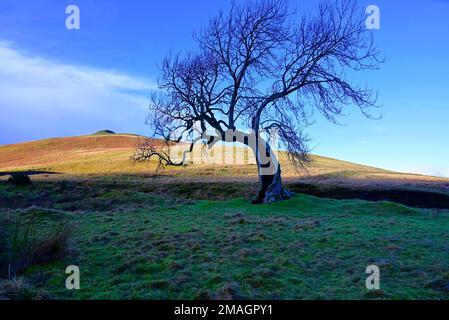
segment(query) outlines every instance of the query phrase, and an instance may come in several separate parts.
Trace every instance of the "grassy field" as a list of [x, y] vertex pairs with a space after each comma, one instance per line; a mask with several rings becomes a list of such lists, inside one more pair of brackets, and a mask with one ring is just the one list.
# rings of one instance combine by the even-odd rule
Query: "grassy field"
[[[435, 299], [449, 299], [449, 210], [409, 207], [396, 202], [321, 198], [299, 193], [289, 200], [270, 205], [254, 206], [249, 201], [258, 188], [254, 165], [194, 165], [153, 175], [154, 164], [132, 166], [128, 159], [137, 137], [128, 135], [111, 137], [101, 136], [50, 140], [18, 145], [0, 147], [0, 172], [40, 170], [58, 173], [33, 175], [31, 186], [15, 186], [6, 181], [6, 174], [0, 181], [0, 286], [0, 298], [99, 299]], [[308, 174], [297, 175], [285, 164], [285, 179], [292, 188], [300, 181], [324, 188], [334, 184], [358, 187], [430, 190], [447, 195], [448, 179], [401, 174], [316, 156]], [[81, 272], [81, 290], [70, 291], [65, 288], [65, 267], [72, 264], [79, 265]], [[368, 291], [365, 286], [366, 266], [378, 265], [381, 273], [381, 290]], [[14, 272], [6, 272], [12, 261]], [[39, 153], [45, 143], [47, 152]], [[17, 259], [25, 254], [28, 260]]]

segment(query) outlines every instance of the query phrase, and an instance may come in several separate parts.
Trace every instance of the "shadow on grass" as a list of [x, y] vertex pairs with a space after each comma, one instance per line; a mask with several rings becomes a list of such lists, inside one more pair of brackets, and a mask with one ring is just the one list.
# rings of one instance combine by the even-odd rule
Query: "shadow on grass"
[[50, 175], [61, 174], [63, 173], [48, 171], [29, 170], [27, 171], [18, 171], [4, 172], [0, 172], [0, 177], [2, 176], [6, 176], [14, 174], [21, 174], [30, 176], [31, 175]]
[[[242, 182], [213, 182], [209, 181], [197, 182], [177, 180], [173, 181], [169, 177], [161, 175], [106, 175], [104, 176], [87, 176], [81, 179], [71, 179], [69, 175], [60, 179], [38, 180], [34, 183], [34, 187], [18, 193], [12, 192], [16, 190], [11, 186], [3, 191], [1, 207], [12, 208], [24, 208], [34, 205], [67, 210], [67, 207], [73, 207], [72, 211], [81, 206], [81, 209], [91, 209], [106, 210], [127, 203], [140, 205], [147, 200], [146, 195], [174, 199], [178, 201], [203, 200], [228, 200], [238, 198], [244, 198], [249, 201], [257, 194], [258, 183]], [[398, 186], [394, 188], [390, 186], [373, 186], [357, 187], [315, 184], [311, 183], [286, 183], [287, 188], [292, 191], [322, 198], [341, 199], [357, 199], [369, 201], [387, 201], [399, 203], [413, 208], [449, 209], [449, 195], [442, 190], [426, 189], [414, 189]], [[28, 175], [56, 175], [58, 172], [42, 171], [21, 171]], [[0, 172], [0, 176], [12, 174], [14, 172]], [[6, 186], [6, 182], [0, 184]], [[80, 205], [86, 202], [86, 206]]]
[[292, 191], [322, 198], [330, 198], [339, 200], [344, 199], [359, 199], [369, 201], [388, 201], [403, 204], [410, 207], [421, 208], [444, 209], [449, 209], [449, 195], [443, 193], [417, 190], [397, 189], [359, 189], [343, 187], [320, 187], [310, 184], [304, 184], [298, 183], [288, 186]]

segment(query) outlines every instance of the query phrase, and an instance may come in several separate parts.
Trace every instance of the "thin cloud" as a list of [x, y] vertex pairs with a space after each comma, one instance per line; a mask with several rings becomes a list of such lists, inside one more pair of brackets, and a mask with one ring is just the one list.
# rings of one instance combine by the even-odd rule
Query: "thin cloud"
[[108, 128], [114, 130], [132, 132], [145, 130], [144, 122], [148, 103], [148, 94], [150, 90], [155, 88], [155, 84], [148, 80], [113, 71], [102, 70], [90, 67], [70, 65], [52, 61], [42, 57], [36, 56], [17, 48], [5, 41], [0, 41], [0, 144], [13, 143], [18, 141], [44, 138], [50, 136], [58, 136], [88, 133], [92, 131]]

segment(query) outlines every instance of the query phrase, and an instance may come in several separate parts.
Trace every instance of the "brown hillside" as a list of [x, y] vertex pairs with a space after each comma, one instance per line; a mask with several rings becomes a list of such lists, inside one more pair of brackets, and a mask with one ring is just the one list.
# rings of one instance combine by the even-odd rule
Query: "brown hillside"
[[[149, 163], [133, 165], [129, 159], [135, 150], [137, 143], [142, 137], [135, 135], [116, 135], [96, 135], [76, 137], [56, 138], [4, 146], [0, 146], [0, 173], [6, 173], [12, 171], [47, 171], [74, 176], [87, 175], [105, 175], [128, 174], [151, 175], [155, 173], [156, 163]], [[346, 185], [361, 187], [385, 187], [404, 186], [408, 188], [419, 186], [427, 188], [449, 189], [449, 179], [412, 174], [404, 174], [319, 156], [312, 155], [313, 162], [309, 166], [307, 172], [297, 172], [289, 163], [284, 152], [279, 155], [285, 181], [289, 183], [304, 182], [309, 183], [341, 186]], [[171, 167], [159, 172], [165, 177], [162, 182], [178, 181], [245, 182], [257, 183], [257, 169], [250, 157], [242, 154], [243, 147], [235, 152], [229, 147], [214, 150], [207, 157], [203, 157], [199, 146], [194, 153], [194, 159], [193, 164], [183, 167]], [[226, 162], [220, 162], [222, 154], [226, 154]]]
[[93, 135], [91, 136], [70, 137], [62, 138], [54, 138], [42, 140], [2, 146], [0, 146], [0, 169], [11, 168], [34, 165], [44, 165], [76, 159], [80, 155], [88, 153], [97, 153], [121, 150], [129, 150], [134, 148], [138, 142], [139, 137], [131, 135]]

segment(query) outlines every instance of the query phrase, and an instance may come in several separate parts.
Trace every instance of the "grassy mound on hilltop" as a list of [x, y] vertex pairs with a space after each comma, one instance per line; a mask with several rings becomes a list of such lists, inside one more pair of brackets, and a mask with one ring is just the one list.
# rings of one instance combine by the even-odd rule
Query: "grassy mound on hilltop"
[[93, 135], [106, 135], [117, 134], [113, 131], [109, 130], [102, 130], [98, 131], [92, 134]]

